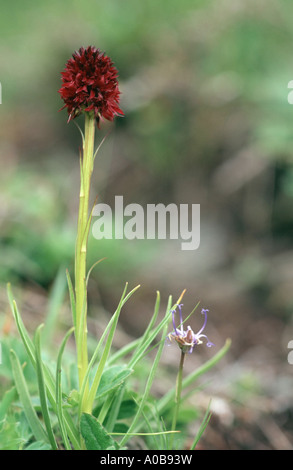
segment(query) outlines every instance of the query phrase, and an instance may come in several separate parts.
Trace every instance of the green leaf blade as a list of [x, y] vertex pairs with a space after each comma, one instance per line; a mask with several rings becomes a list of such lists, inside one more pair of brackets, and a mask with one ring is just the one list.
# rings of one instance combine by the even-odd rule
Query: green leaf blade
[[18, 358], [14, 350], [10, 350], [10, 356], [13, 374], [16, 388], [21, 402], [24, 410], [25, 415], [34, 436], [37, 441], [50, 442], [47, 435], [39, 420], [31, 401], [28, 389], [22, 369]]
[[113, 439], [106, 431], [104, 427], [91, 415], [84, 412], [81, 417], [80, 428], [82, 436], [84, 439], [87, 450], [99, 450], [114, 449], [118, 450], [119, 446]]
[[61, 344], [58, 355], [57, 359], [56, 372], [56, 412], [64, 445], [66, 450], [70, 450], [71, 448], [67, 435], [66, 426], [63, 409], [62, 402], [62, 395], [61, 372], [61, 366], [63, 353], [67, 342], [70, 336], [74, 330], [73, 326], [66, 334]]
[[96, 398], [100, 398], [113, 391], [123, 383], [134, 371], [125, 367], [117, 365], [118, 366], [112, 366], [108, 368], [103, 372], [97, 392]]
[[[36, 360], [35, 347], [33, 343], [23, 322], [15, 301], [12, 294], [11, 286], [9, 283], [7, 286], [7, 290], [9, 301], [14, 318], [20, 335], [26, 350], [29, 358], [34, 368], [36, 369]], [[70, 440], [74, 449], [79, 450], [81, 449], [80, 442], [80, 436], [76, 426], [68, 412], [64, 409], [64, 419], [66, 426], [67, 432], [70, 438]], [[54, 410], [56, 410], [55, 382], [50, 370], [46, 367], [43, 368], [44, 373], [44, 377], [46, 385], [47, 390], [48, 398]]]
[[36, 359], [36, 368], [38, 383], [41, 408], [49, 440], [53, 450], [57, 450], [58, 448], [55, 439], [52, 427], [48, 409], [46, 388], [45, 384], [43, 366], [41, 355], [40, 335], [40, 331], [43, 326], [44, 325], [40, 325], [37, 329], [35, 333], [34, 339]]

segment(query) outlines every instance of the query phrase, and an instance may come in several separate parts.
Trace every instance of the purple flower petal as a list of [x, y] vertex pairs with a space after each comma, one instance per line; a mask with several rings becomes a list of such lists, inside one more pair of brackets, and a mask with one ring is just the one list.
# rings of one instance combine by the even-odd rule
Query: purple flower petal
[[192, 353], [195, 346], [202, 343], [201, 338], [207, 338], [206, 346], [210, 347], [215, 345], [209, 340], [205, 334], [202, 334], [202, 332], [206, 326], [207, 322], [207, 315], [208, 309], [202, 309], [201, 313], [205, 315], [204, 323], [200, 330], [195, 334], [189, 325], [186, 330], [183, 329], [182, 308], [183, 304], [178, 304], [179, 316], [180, 324], [178, 328], [176, 326], [175, 319], [176, 309], [172, 310], [172, 319], [174, 331], [168, 335], [170, 342], [173, 338], [176, 341], [182, 351], [185, 352]]

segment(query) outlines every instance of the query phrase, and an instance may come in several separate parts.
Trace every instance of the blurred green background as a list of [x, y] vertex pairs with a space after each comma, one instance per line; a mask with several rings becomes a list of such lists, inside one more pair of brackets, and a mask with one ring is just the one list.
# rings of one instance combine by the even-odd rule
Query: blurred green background
[[[0, 81], [2, 85], [2, 103], [0, 107], [0, 250], [1, 314], [3, 319], [8, 311], [5, 287], [7, 280], [17, 287], [26, 313], [33, 324], [46, 314], [46, 298], [60, 269], [72, 271], [78, 200], [80, 135], [74, 123], [67, 124], [67, 111], [58, 111], [63, 105], [57, 92], [60, 86], [60, 73], [71, 54], [81, 46], [94, 45], [111, 57], [119, 71], [122, 107], [125, 117], [103, 125], [97, 137], [97, 143], [111, 130], [96, 159], [91, 198], [113, 205], [115, 195], [123, 195], [125, 203], [201, 204], [201, 245], [197, 251], [182, 251], [177, 240], [90, 240], [90, 264], [103, 257], [108, 258], [94, 270], [90, 284], [90, 316], [94, 321], [98, 308], [113, 312], [126, 281], [142, 286], [135, 299], [126, 307], [120, 320], [127, 335], [141, 334], [150, 317], [158, 289], [165, 304], [170, 293], [177, 298], [185, 287], [184, 307], [187, 313], [200, 300], [202, 306], [210, 309], [208, 334], [220, 349], [228, 335], [233, 340], [229, 357], [216, 378], [212, 377], [211, 393], [216, 395], [213, 423], [207, 431], [202, 445], [206, 448], [291, 448], [293, 435], [292, 366], [287, 362], [288, 341], [293, 338], [292, 308], [293, 254], [293, 158], [293, 108], [288, 102], [288, 82], [293, 79], [292, 26], [293, 3], [287, 0], [177, 0], [37, 1], [16, 0], [0, 4]], [[195, 364], [200, 363], [203, 357], [194, 355]]]

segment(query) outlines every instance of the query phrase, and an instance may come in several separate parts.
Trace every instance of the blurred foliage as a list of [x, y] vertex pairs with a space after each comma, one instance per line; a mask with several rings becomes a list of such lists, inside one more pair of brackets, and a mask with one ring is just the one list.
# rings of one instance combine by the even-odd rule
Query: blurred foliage
[[[94, 44], [112, 57], [119, 71], [125, 118], [116, 120], [114, 125], [104, 124], [96, 141], [112, 129], [96, 161], [92, 192], [105, 202], [113, 205], [114, 195], [123, 195], [126, 203], [201, 203], [201, 248], [194, 253], [182, 252], [179, 243], [154, 241], [90, 241], [90, 263], [106, 256], [108, 260], [92, 274], [99, 277], [99, 286], [111, 288], [125, 279], [149, 282], [151, 287], [159, 280], [170, 289], [197, 282], [205, 283], [211, 274], [229, 271], [233, 281], [246, 290], [261, 293], [272, 287], [270, 273], [265, 274], [270, 257], [292, 248], [293, 217], [290, 210], [292, 202], [292, 107], [288, 103], [288, 84], [293, 75], [291, 56], [292, 30], [290, 22], [293, 5], [287, 1], [206, 1], [182, 0], [136, 2], [132, 0], [85, 1], [41, 2], [17, 0], [1, 6], [0, 24], [1, 80], [3, 92], [0, 119], [1, 199], [1, 251], [0, 278], [2, 282], [19, 280], [49, 286], [61, 265], [72, 268], [77, 206], [79, 132], [73, 124], [67, 125], [66, 111], [58, 112], [62, 104], [59, 97], [60, 73], [73, 51], [83, 45]], [[287, 309], [289, 300], [286, 290], [282, 308]]]

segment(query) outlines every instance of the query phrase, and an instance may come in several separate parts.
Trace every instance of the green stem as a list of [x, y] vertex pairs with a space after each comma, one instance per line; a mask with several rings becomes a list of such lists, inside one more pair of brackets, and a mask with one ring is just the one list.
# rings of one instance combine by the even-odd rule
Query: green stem
[[173, 449], [174, 432], [176, 431], [177, 418], [178, 418], [180, 403], [181, 400], [182, 384], [183, 368], [184, 364], [185, 354], [181, 349], [181, 354], [178, 373], [177, 376], [176, 383], [175, 402], [175, 406], [172, 423], [172, 427], [171, 429], [173, 433], [171, 436], [170, 445], [170, 449]]
[[83, 144], [83, 151], [80, 169], [80, 193], [78, 223], [75, 259], [75, 286], [76, 308], [75, 328], [76, 336], [77, 359], [79, 382], [80, 388], [83, 381], [87, 368], [88, 364], [87, 335], [87, 299], [86, 276], [87, 243], [89, 227], [89, 205], [90, 185], [93, 168], [94, 142], [95, 130], [95, 117], [90, 113], [85, 113], [85, 132]]

